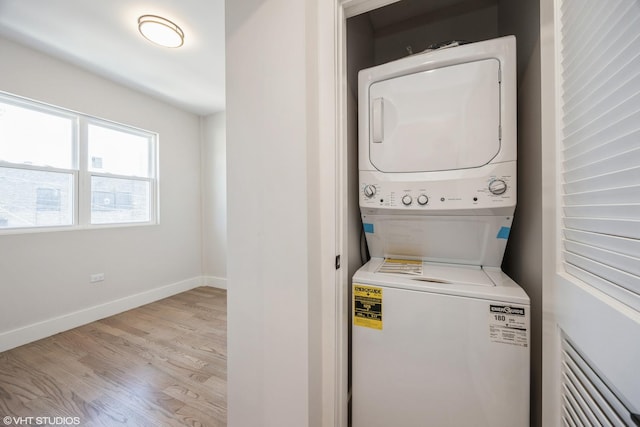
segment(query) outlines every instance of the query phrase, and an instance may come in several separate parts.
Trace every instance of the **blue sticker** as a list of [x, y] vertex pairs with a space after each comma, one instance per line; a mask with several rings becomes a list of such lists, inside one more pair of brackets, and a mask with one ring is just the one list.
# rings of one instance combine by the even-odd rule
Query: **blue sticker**
[[510, 232], [510, 228], [508, 227], [506, 227], [502, 226], [497, 235], [497, 239], [508, 239]]
[[374, 225], [371, 223], [364, 223], [363, 225], [365, 233], [369, 233], [373, 234], [374, 232]]

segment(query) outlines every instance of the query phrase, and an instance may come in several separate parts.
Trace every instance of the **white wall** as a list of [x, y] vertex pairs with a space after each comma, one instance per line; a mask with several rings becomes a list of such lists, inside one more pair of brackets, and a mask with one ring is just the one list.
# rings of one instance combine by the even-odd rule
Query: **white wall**
[[310, 118], [315, 110], [317, 77], [313, 58], [317, 53], [314, 37], [316, 13], [313, 0], [247, 0], [226, 2], [226, 21], [228, 240], [228, 421], [230, 427], [253, 426], [302, 427], [319, 423], [317, 382], [320, 375], [317, 344], [320, 302], [314, 298], [317, 294], [317, 234], [320, 227], [317, 220], [318, 127]]
[[[160, 163], [160, 225], [147, 226], [7, 235], [0, 235], [0, 350], [26, 342], [196, 286], [200, 283], [201, 264], [200, 143], [200, 130], [198, 117], [103, 79], [66, 63], [30, 49], [0, 38], [0, 90], [31, 98], [99, 117], [158, 132]], [[89, 284], [89, 274], [98, 272], [105, 273], [105, 282]]]
[[541, 94], [540, 29], [540, 4], [538, 0], [529, 0], [516, 2], [505, 0], [499, 2], [499, 22], [501, 35], [514, 34], [517, 40], [518, 78], [518, 202], [503, 264], [504, 271], [518, 283], [527, 293], [531, 301], [531, 394], [531, 426], [541, 426], [542, 371], [542, 189]]
[[201, 162], [202, 192], [202, 262], [203, 274], [208, 285], [226, 289], [227, 236], [226, 167], [226, 119], [224, 111], [202, 118], [202, 139]]
[[380, 64], [407, 56], [407, 46], [411, 46], [413, 52], [417, 53], [427, 48], [429, 44], [450, 40], [480, 41], [497, 37], [498, 19], [498, 10], [496, 5], [489, 5], [484, 8], [471, 10], [465, 13], [435, 20], [425, 25], [411, 28], [404, 31], [395, 31], [388, 34], [383, 33], [376, 35], [375, 44], [375, 64]]
[[347, 183], [349, 200], [347, 205], [348, 215], [347, 237], [348, 241], [348, 274], [350, 279], [362, 264], [360, 247], [362, 224], [360, 216], [359, 201], [358, 145], [358, 72], [362, 69], [373, 66], [374, 59], [373, 30], [366, 14], [362, 14], [347, 20], [347, 78], [348, 82], [347, 117], [348, 138], [346, 155], [348, 164], [348, 170]]

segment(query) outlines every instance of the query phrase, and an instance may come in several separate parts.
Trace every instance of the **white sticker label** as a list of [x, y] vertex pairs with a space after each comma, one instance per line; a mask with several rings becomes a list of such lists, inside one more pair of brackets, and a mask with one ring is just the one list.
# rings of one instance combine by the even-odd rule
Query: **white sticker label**
[[489, 306], [489, 332], [490, 340], [494, 342], [515, 345], [523, 347], [528, 347], [528, 337], [529, 317], [528, 308], [515, 306], [503, 305], [492, 305]]

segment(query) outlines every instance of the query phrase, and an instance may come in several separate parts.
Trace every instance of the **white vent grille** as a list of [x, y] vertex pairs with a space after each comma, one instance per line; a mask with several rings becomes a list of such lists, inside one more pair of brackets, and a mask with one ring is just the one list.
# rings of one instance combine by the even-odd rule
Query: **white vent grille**
[[640, 426], [640, 417], [629, 412], [625, 405], [597, 374], [565, 337], [562, 341], [562, 367], [561, 371], [562, 377], [561, 381], [562, 395], [562, 425], [574, 427], [599, 426], [623, 427]]
[[560, 11], [561, 87], [562, 151], [564, 258], [566, 272], [628, 305], [640, 311], [640, 34], [640, 2], [636, 0], [563, 0]]

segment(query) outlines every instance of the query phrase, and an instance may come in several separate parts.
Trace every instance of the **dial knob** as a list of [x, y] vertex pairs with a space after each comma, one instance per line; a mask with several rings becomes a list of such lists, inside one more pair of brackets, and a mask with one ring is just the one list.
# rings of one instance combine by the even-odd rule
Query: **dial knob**
[[375, 186], [371, 185], [365, 185], [364, 190], [364, 194], [367, 198], [371, 198], [376, 194], [376, 190]]
[[406, 195], [402, 197], [402, 202], [405, 206], [409, 206], [412, 202], [413, 200], [411, 196], [410, 195]]
[[418, 203], [423, 206], [427, 204], [429, 199], [428, 198], [426, 195], [422, 194], [417, 198]]
[[501, 179], [495, 179], [490, 182], [488, 188], [491, 193], [495, 195], [501, 195], [505, 193], [507, 189], [507, 185], [505, 181]]

